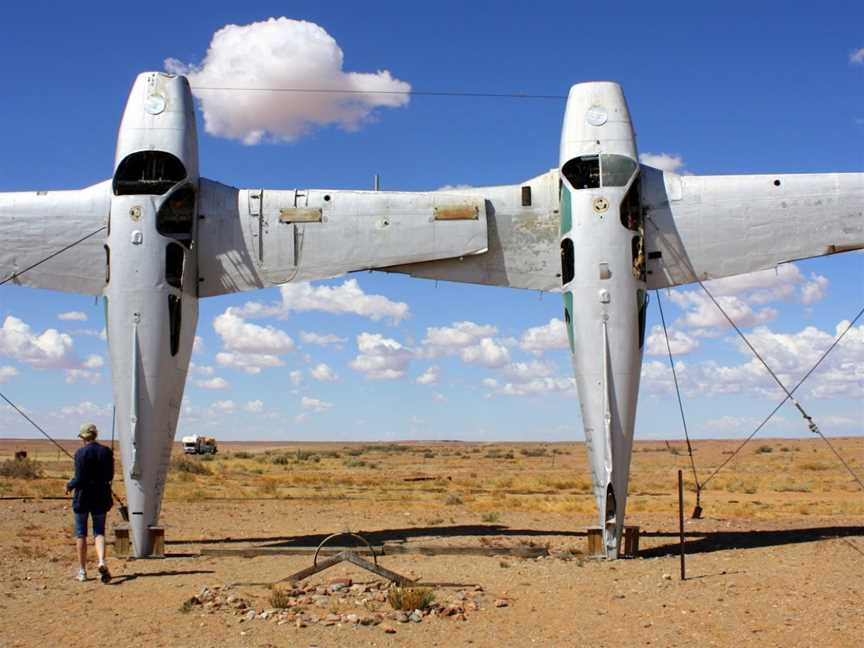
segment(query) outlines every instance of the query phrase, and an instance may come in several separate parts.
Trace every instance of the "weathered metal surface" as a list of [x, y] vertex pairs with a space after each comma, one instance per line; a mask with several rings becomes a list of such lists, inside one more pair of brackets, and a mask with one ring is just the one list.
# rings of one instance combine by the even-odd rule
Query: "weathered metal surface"
[[479, 208], [475, 205], [459, 205], [455, 206], [438, 206], [434, 208], [435, 219], [441, 221], [466, 220], [476, 220], [479, 216]]
[[283, 223], [320, 223], [322, 220], [323, 210], [320, 208], [280, 208], [279, 221]]

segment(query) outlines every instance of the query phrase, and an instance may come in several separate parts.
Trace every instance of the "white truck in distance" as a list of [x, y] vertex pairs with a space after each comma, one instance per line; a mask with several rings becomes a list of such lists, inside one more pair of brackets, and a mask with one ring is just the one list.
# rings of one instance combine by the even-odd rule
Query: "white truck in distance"
[[191, 436], [183, 436], [182, 441], [185, 454], [216, 454], [217, 450], [216, 440], [212, 437], [195, 435]]

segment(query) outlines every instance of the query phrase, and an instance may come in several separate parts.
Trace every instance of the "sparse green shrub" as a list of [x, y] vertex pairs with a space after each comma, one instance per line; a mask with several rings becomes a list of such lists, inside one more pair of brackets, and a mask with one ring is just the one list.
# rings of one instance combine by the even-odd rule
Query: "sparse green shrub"
[[0, 466], [0, 477], [31, 480], [40, 479], [44, 476], [44, 470], [41, 463], [32, 459], [27, 458], [23, 459], [6, 459]]
[[366, 451], [365, 448], [350, 448], [345, 450], [345, 454], [351, 457], [355, 457], [361, 455]]
[[253, 459], [255, 455], [253, 453], [245, 451], [238, 451], [233, 453], [232, 457], [238, 459]]
[[773, 451], [773, 447], [768, 445], [762, 445], [757, 448], [757, 453], [765, 454], [774, 452]]
[[463, 504], [463, 499], [459, 494], [455, 493], [450, 493], [447, 497], [445, 501], [445, 505], [459, 505]]
[[394, 587], [388, 591], [388, 601], [393, 609], [404, 611], [423, 610], [429, 607], [434, 600], [435, 596], [434, 591], [428, 588], [416, 588]]
[[270, 462], [276, 465], [287, 465], [291, 463], [291, 460], [289, 456], [284, 454], [280, 454], [272, 457]]
[[346, 459], [343, 463], [344, 466], [348, 468], [354, 468], [365, 467], [368, 465], [366, 461], [362, 460], [352, 459]]
[[433, 459], [437, 456], [434, 452], [430, 451], [425, 451], [423, 454], [423, 458], [426, 459]]
[[490, 512], [483, 514], [482, 518], [481, 518], [483, 522], [488, 523], [497, 523], [500, 519], [500, 514], [496, 512]]

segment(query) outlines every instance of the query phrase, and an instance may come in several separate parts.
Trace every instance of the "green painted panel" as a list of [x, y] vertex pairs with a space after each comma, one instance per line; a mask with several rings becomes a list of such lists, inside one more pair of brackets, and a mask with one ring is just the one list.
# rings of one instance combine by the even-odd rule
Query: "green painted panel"
[[572, 221], [571, 198], [569, 189], [561, 182], [560, 197], [560, 231], [562, 237], [571, 231], [572, 225]]

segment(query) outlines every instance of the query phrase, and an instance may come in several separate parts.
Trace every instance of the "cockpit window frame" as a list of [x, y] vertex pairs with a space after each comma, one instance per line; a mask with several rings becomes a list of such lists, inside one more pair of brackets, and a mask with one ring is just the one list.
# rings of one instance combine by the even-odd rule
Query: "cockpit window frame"
[[176, 156], [169, 152], [156, 150], [135, 151], [122, 159], [118, 165], [112, 181], [112, 189], [115, 196], [126, 195], [163, 195], [169, 192], [172, 188], [188, 179], [188, 171], [182, 161]]
[[[629, 187], [635, 178], [639, 176], [640, 166], [638, 161], [626, 155], [604, 153], [579, 156], [572, 158], [561, 167], [560, 173], [573, 190]], [[612, 183], [605, 182], [604, 165], [604, 158], [614, 158], [627, 161], [633, 164], [633, 168], [627, 178], [623, 183], [616, 182]], [[596, 168], [592, 169], [587, 166], [592, 162], [596, 162]]]

